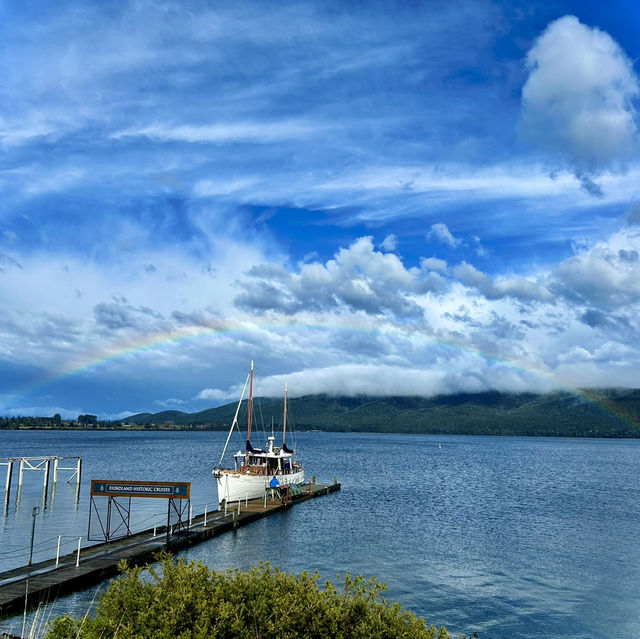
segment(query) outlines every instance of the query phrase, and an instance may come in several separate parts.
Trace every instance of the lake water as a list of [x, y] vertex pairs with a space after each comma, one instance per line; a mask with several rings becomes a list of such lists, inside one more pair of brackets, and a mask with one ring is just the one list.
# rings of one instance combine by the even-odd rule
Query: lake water
[[[604, 638], [640, 637], [640, 440], [551, 439], [325, 433], [298, 433], [297, 444], [308, 476], [316, 475], [320, 483], [340, 479], [342, 490], [211, 540], [184, 553], [217, 569], [252, 567], [264, 558], [286, 571], [318, 570], [325, 579], [349, 572], [375, 576], [389, 586], [386, 595], [436, 625], [446, 625], [452, 634], [478, 632], [481, 639]], [[79, 536], [87, 536], [90, 478], [191, 481], [194, 511], [216, 508], [217, 496], [211, 470], [224, 443], [225, 433], [137, 432], [0, 431], [0, 457], [46, 455], [81, 456], [84, 464], [79, 503], [75, 503], [75, 486], [59, 480], [55, 495], [37, 517], [34, 561], [54, 555], [58, 535], [63, 535], [63, 551], [71, 552]], [[42, 473], [26, 474], [18, 504], [16, 469], [8, 510], [0, 520], [0, 570], [27, 563], [33, 506], [42, 506]], [[134, 527], [149, 527], [167, 517], [158, 500], [138, 500], [134, 505]], [[95, 589], [59, 600], [53, 612], [83, 614]], [[4, 487], [5, 467], [0, 466], [0, 484]]]

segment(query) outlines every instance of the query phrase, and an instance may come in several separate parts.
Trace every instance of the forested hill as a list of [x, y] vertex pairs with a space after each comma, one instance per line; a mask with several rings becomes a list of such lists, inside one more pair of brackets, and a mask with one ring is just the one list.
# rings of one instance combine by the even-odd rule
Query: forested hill
[[[548, 436], [625, 437], [640, 437], [640, 390], [607, 389], [577, 393], [557, 392], [546, 394], [511, 394], [494, 392], [437, 396], [432, 398], [410, 397], [341, 397], [325, 395], [313, 395], [289, 400], [289, 412], [296, 430], [313, 430], [415, 433]], [[166, 411], [154, 414], [144, 413], [131, 416], [125, 421], [147, 427], [200, 427], [226, 429], [231, 424], [236, 408], [236, 402], [223, 406], [192, 414], [175, 411]], [[257, 417], [266, 425], [281, 423], [282, 400], [262, 398], [253, 400]]]

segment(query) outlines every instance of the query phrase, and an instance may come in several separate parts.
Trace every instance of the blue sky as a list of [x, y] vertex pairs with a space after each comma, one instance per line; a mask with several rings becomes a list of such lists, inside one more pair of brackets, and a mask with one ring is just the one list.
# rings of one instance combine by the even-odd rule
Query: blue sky
[[293, 396], [312, 392], [428, 395], [466, 391], [640, 386], [640, 148], [638, 135], [640, 11], [636, 2], [344, 2], [71, 2], [5, 2], [0, 16], [0, 414], [96, 413], [104, 419], [169, 408], [193, 411], [233, 400], [253, 358], [259, 378], [258, 393], [280, 395], [286, 379]]

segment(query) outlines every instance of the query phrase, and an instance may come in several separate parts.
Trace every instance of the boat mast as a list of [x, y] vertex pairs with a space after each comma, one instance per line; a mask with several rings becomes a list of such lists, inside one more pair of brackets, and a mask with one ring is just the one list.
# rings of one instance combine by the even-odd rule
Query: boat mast
[[247, 437], [247, 443], [246, 458], [247, 464], [249, 457], [249, 451], [251, 431], [252, 417], [253, 390], [254, 363], [252, 359], [251, 363], [250, 378], [250, 392], [248, 402], [248, 414]]
[[285, 394], [284, 403], [283, 426], [283, 449], [286, 442], [286, 437], [287, 415], [287, 397], [288, 389], [286, 381], [285, 384]]

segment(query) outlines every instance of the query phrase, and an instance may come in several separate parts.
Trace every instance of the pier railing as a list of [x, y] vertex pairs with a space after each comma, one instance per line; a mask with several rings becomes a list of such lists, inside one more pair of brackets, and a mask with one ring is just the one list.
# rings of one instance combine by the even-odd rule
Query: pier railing
[[[10, 550], [0, 550], [0, 566], [7, 564], [9, 560], [23, 558], [25, 564], [31, 554], [38, 561], [46, 561], [55, 559], [55, 565], [58, 565], [62, 556], [77, 552], [77, 564], [81, 562], [81, 553], [100, 543], [95, 540], [89, 541], [85, 535], [61, 534], [41, 539], [38, 535], [38, 528], [35, 526], [35, 537], [32, 545], [27, 541], [23, 546], [17, 547], [13, 546]], [[158, 512], [150, 513], [135, 519], [131, 526], [130, 537], [146, 531], [153, 531], [152, 536], [156, 537], [167, 533], [167, 512], [159, 508]], [[218, 512], [218, 505], [205, 502], [194, 502], [189, 505], [188, 516], [188, 523], [190, 527], [195, 518], [202, 519], [202, 524], [206, 527], [210, 517]], [[25, 536], [26, 541], [29, 536]]]

